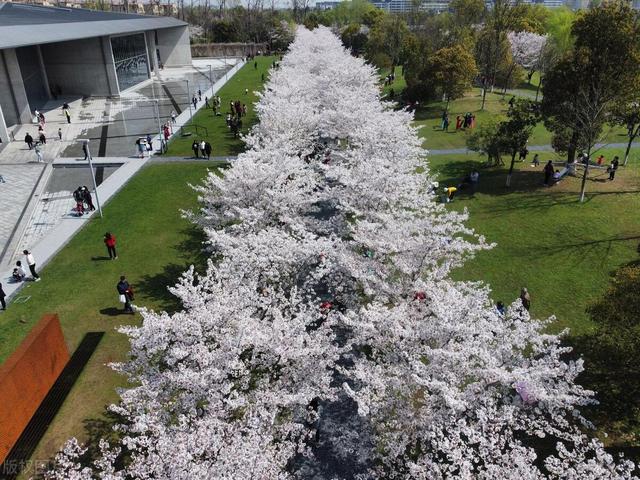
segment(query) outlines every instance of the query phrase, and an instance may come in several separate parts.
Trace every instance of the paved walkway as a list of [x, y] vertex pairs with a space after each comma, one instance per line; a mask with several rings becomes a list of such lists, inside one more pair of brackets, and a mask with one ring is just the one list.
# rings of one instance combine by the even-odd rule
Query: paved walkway
[[[11, 298], [25, 283], [10, 283], [13, 266], [23, 249], [31, 249], [39, 269], [47, 264], [98, 211], [79, 217], [72, 214], [71, 209], [75, 203], [69, 196], [71, 191], [61, 190], [57, 192], [42, 191], [41, 197], [32, 199], [33, 207], [28, 220], [22, 219], [24, 236], [20, 231], [19, 247], [3, 254], [5, 259], [0, 266], [0, 280], [8, 297]], [[94, 168], [98, 168], [115, 165], [119, 167], [109, 174], [98, 187], [97, 192], [104, 206], [131, 178], [153, 158], [149, 156], [141, 159], [134, 156], [125, 157], [106, 157], [94, 159]], [[33, 184], [24, 179], [20, 189], [17, 182], [10, 188], [21, 193], [22, 202], [12, 200], [11, 215], [6, 215], [5, 225], [15, 232], [11, 222], [16, 223], [15, 216], [23, 217], [25, 212], [24, 199], [31, 197], [31, 192], [24, 193], [25, 185]], [[55, 168], [87, 166], [84, 160], [73, 158], [59, 158], [45, 166], [41, 164], [35, 164], [40, 175], [45, 171]], [[202, 93], [203, 97], [210, 97], [223, 86], [229, 78], [243, 66], [244, 62], [238, 62], [233, 68]], [[190, 120], [190, 111], [184, 110], [176, 119], [175, 132]], [[10, 184], [0, 182], [0, 201], [4, 207], [3, 195], [8, 195], [9, 191], [1, 189]], [[153, 161], [193, 161], [191, 158], [157, 158]], [[31, 165], [28, 161], [18, 163], [18, 172], [23, 175], [24, 169]], [[209, 162], [229, 161], [232, 157], [213, 157]], [[2, 155], [0, 155], [0, 170], [9, 172], [5, 168], [11, 166], [2, 162]], [[203, 101], [198, 104], [198, 109], [204, 106]], [[159, 144], [159, 134], [154, 143]], [[9, 179], [13, 177], [13, 173], [8, 173]], [[22, 205], [22, 214], [18, 213]]]
[[[466, 148], [442, 149], [429, 149], [427, 148], [429, 155], [441, 155], [478, 153]], [[605, 148], [622, 148], [626, 149], [628, 143], [599, 143], [595, 145], [594, 150]], [[530, 152], [543, 151], [555, 151], [551, 145], [538, 145], [536, 146], [528, 146], [527, 148]], [[636, 142], [632, 144], [632, 148], [640, 148], [640, 142]]]

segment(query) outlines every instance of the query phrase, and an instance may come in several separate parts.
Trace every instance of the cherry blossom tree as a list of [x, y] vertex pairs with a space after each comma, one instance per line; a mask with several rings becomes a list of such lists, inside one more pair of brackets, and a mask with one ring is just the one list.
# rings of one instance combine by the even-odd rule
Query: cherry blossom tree
[[[101, 456], [91, 466], [83, 462], [86, 450], [72, 439], [48, 477], [82, 479], [171, 478], [281, 479], [304, 475], [294, 467], [301, 457], [313, 460], [321, 423], [342, 434], [334, 446], [340, 461], [364, 461], [363, 478], [453, 478], [594, 479], [635, 478], [632, 462], [616, 461], [583, 432], [591, 426], [579, 409], [592, 402], [592, 393], [575, 384], [583, 362], [565, 360], [561, 336], [546, 333], [547, 321], [532, 320], [517, 300], [503, 316], [496, 311], [485, 284], [451, 281], [451, 271], [490, 245], [465, 224], [467, 212], [457, 213], [436, 202], [435, 188], [411, 114], [381, 101], [375, 70], [348, 52], [328, 29], [321, 27], [311, 32], [301, 28], [278, 70], [272, 72], [256, 108], [261, 121], [245, 139], [249, 148], [222, 177], [212, 171], [197, 189], [201, 208], [184, 214], [205, 231], [210, 259], [206, 273], [187, 271], [171, 290], [181, 301], [184, 309], [172, 315], [144, 310], [142, 326], [121, 328], [131, 341], [130, 359], [113, 367], [127, 376], [133, 386], [120, 392], [121, 401], [110, 408], [123, 419], [117, 426], [118, 444], [100, 443]], [[345, 421], [333, 417], [329, 407], [351, 398], [358, 406]], [[556, 448], [541, 459], [541, 442]], [[372, 444], [361, 440], [366, 427]]]
[[528, 81], [531, 82], [531, 79], [536, 70], [538, 70], [547, 41], [547, 36], [538, 34], [531, 32], [524, 31], [520, 32], [509, 32], [508, 37], [514, 62], [527, 70]]

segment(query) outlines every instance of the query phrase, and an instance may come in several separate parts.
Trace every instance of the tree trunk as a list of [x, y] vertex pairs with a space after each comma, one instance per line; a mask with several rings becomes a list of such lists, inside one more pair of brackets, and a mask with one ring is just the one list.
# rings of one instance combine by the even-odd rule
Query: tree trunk
[[486, 85], [483, 85], [482, 98], [482, 100], [481, 109], [479, 110], [483, 111], [484, 109], [486, 97]]
[[515, 149], [512, 153], [510, 166], [506, 181], [506, 187], [510, 187], [511, 180], [514, 168], [515, 162], [515, 158], [517, 153]]
[[587, 162], [584, 166], [584, 171], [582, 181], [581, 183], [580, 202], [584, 202], [585, 196], [586, 185], [586, 181], [588, 174], [590, 159], [590, 153], [591, 147], [589, 147], [587, 154]]
[[631, 133], [629, 136], [629, 141], [626, 148], [624, 162], [623, 161], [623, 166], [627, 165], [631, 147], [633, 142], [637, 136], [640, 132], [640, 123], [638, 126], [631, 129]]
[[535, 101], [537, 102], [538, 100], [539, 93], [542, 81], [542, 78], [541, 75], [537, 86], [536, 93]]

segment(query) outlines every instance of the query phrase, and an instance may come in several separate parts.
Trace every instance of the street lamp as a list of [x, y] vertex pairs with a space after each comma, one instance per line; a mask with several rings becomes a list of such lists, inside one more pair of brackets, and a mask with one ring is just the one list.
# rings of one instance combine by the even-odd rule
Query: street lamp
[[155, 98], [151, 100], [154, 102], [154, 108], [157, 119], [158, 125], [159, 136], [160, 148], [160, 154], [164, 153], [162, 148], [164, 139], [161, 123], [159, 111], [159, 99]]
[[89, 139], [79, 139], [78, 141], [82, 143], [86, 151], [86, 154], [93, 184], [96, 201], [98, 208], [99, 213], [101, 218], [103, 217], [103, 213], [101, 208], [101, 204], [99, 198], [95, 176], [95, 174], [92, 163], [92, 158], [89, 147]]
[[191, 103], [190, 93], [189, 84], [189, 80], [187, 79], [185, 79], [185, 81], [187, 85], [187, 98], [189, 106], [190, 118], [191, 121], [193, 116], [192, 112]]
[[213, 95], [213, 86], [212, 69], [212, 65], [210, 64], [208, 65], [209, 69], [209, 76], [212, 92]]

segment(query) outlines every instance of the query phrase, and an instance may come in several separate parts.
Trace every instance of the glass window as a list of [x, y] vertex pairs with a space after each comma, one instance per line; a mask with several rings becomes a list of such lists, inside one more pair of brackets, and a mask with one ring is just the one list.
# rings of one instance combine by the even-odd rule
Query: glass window
[[144, 33], [111, 38], [111, 43], [116, 72], [120, 89], [122, 91], [148, 79], [149, 77], [148, 61]]

